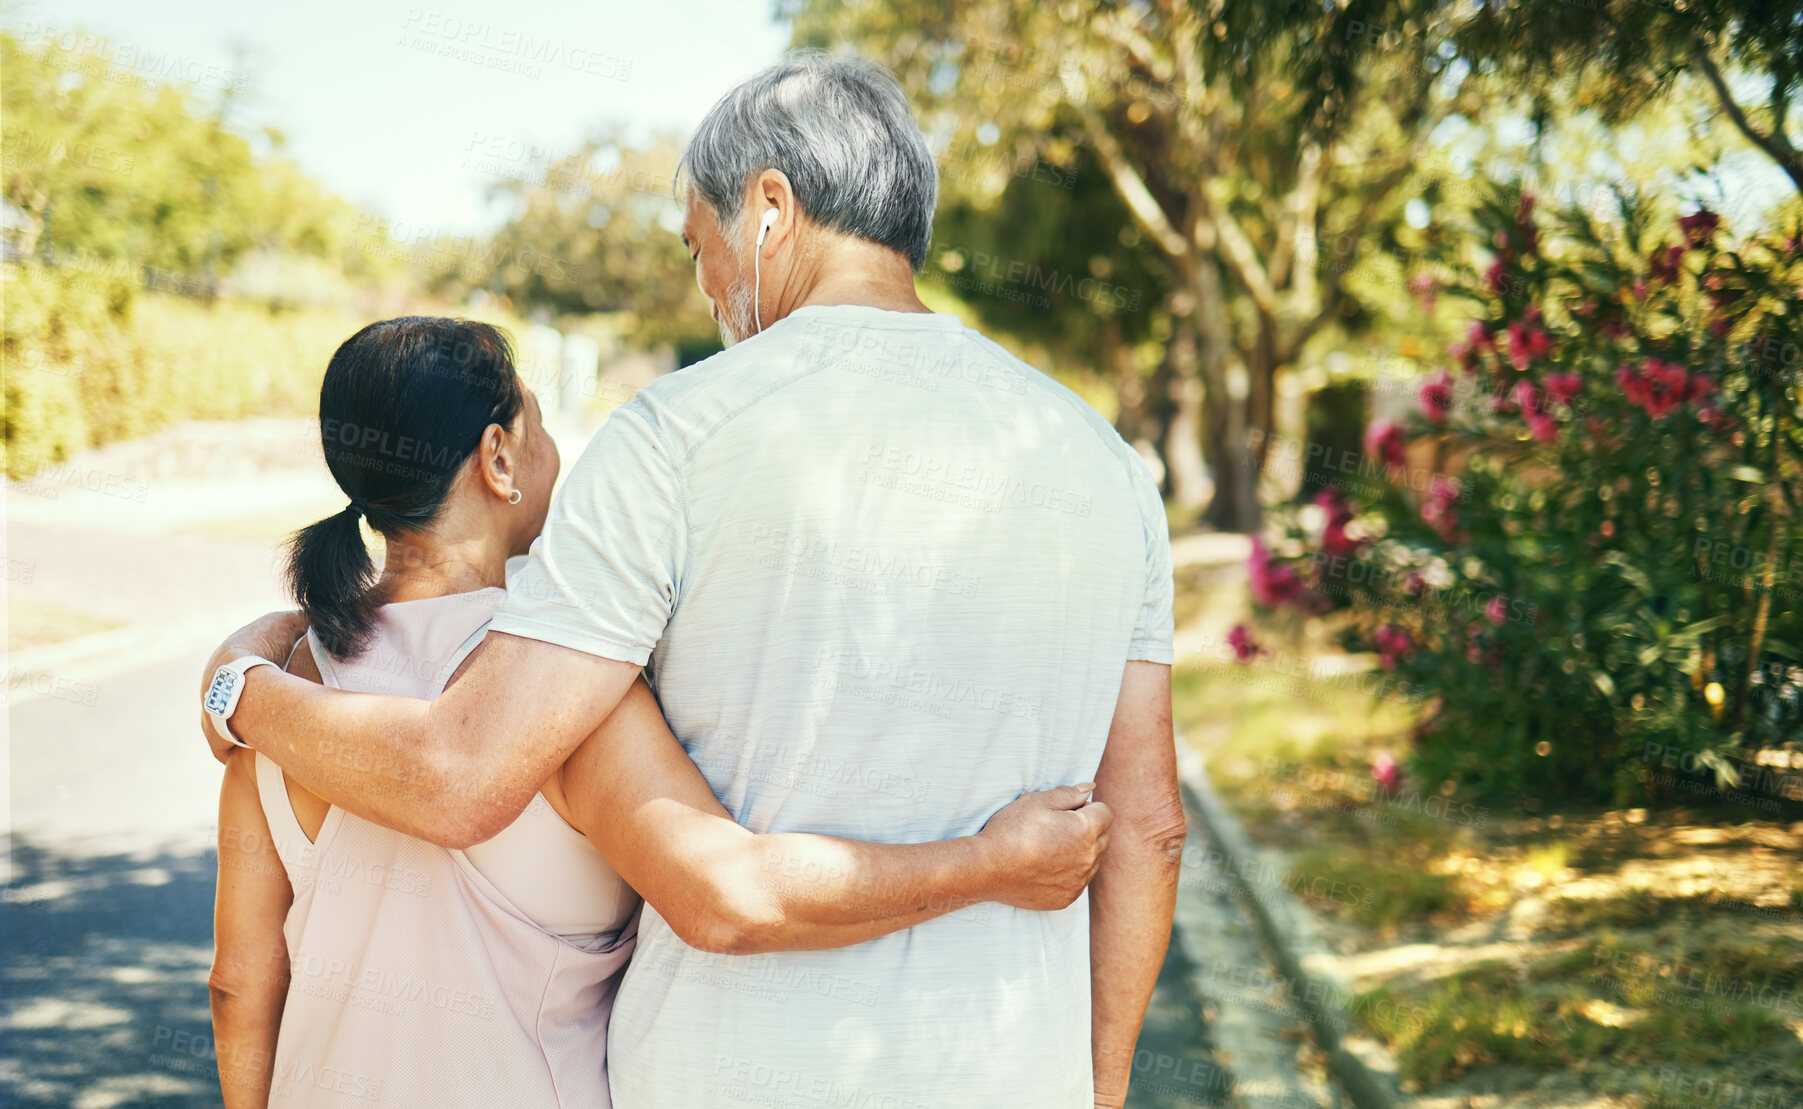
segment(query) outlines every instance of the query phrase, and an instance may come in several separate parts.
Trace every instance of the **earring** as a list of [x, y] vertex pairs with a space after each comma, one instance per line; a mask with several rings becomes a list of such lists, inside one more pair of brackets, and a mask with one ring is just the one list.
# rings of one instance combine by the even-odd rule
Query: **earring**
[[522, 491], [516, 488], [509, 493], [508, 502], [511, 506], [519, 504], [522, 498]]

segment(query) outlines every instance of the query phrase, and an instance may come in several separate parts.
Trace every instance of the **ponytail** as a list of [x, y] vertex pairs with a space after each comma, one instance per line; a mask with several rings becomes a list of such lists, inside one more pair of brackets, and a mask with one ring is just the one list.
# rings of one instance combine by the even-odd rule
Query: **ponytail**
[[359, 511], [352, 505], [301, 530], [291, 537], [288, 547], [287, 580], [291, 594], [323, 646], [334, 658], [348, 658], [360, 653], [372, 630], [380, 600], [376, 586], [378, 575], [359, 527]]

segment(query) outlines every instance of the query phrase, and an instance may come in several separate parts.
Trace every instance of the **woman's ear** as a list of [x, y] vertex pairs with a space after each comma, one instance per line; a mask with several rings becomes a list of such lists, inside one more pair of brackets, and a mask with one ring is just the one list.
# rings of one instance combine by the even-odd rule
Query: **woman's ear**
[[475, 453], [479, 478], [490, 491], [502, 499], [508, 498], [516, 487], [519, 462], [503, 428], [497, 424], [490, 424], [484, 431]]

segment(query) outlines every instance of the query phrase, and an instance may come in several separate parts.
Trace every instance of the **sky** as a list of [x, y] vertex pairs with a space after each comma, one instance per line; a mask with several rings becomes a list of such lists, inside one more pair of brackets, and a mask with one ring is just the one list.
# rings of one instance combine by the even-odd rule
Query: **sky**
[[333, 191], [375, 214], [428, 232], [465, 233], [490, 229], [505, 215], [484, 193], [503, 174], [531, 175], [573, 148], [597, 126], [616, 121], [641, 138], [661, 128], [686, 136], [716, 98], [737, 81], [775, 60], [788, 43], [789, 27], [774, 20], [770, 0], [466, 0], [442, 5], [429, 0], [313, 0], [293, 5], [224, 0], [29, 0], [6, 4], [0, 25], [77, 44], [77, 29], [95, 36], [87, 49], [100, 57], [127, 60], [141, 71], [187, 77], [209, 101], [230, 85], [243, 89], [228, 118], [243, 133], [275, 126], [286, 136], [288, 155]]

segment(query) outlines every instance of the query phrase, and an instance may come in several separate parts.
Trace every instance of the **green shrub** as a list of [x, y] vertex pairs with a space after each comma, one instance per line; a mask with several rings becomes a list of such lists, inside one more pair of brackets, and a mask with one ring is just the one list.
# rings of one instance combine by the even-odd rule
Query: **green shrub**
[[6, 368], [4, 429], [6, 475], [19, 479], [84, 447], [137, 437], [182, 419], [234, 419], [257, 415], [309, 415], [316, 410], [319, 385], [332, 350], [367, 320], [326, 308], [276, 312], [254, 305], [220, 300], [211, 305], [156, 292], [133, 296], [122, 278], [67, 269], [5, 266], [5, 315], [0, 350]]
[[1716, 791], [1774, 811], [1781, 790], [1746, 760], [1751, 751], [1803, 735], [1803, 449], [1798, 386], [1803, 373], [1803, 267], [1795, 236], [1731, 239], [1711, 212], [1656, 225], [1626, 199], [1618, 222], [1599, 224], [1575, 209], [1541, 229], [1529, 200], [1479, 209], [1486, 259], [1440, 259], [1454, 288], [1481, 307], [1466, 340], [1448, 351], [1453, 367], [1421, 385], [1421, 414], [1368, 429], [1363, 480], [1290, 510], [1284, 537], [1254, 549], [1254, 597], [1267, 608], [1296, 606], [1310, 619], [1341, 609], [1348, 647], [1375, 651], [1396, 682], [1427, 706], [1409, 768], [1428, 784], [1454, 779], [1482, 795], [1692, 801]]

